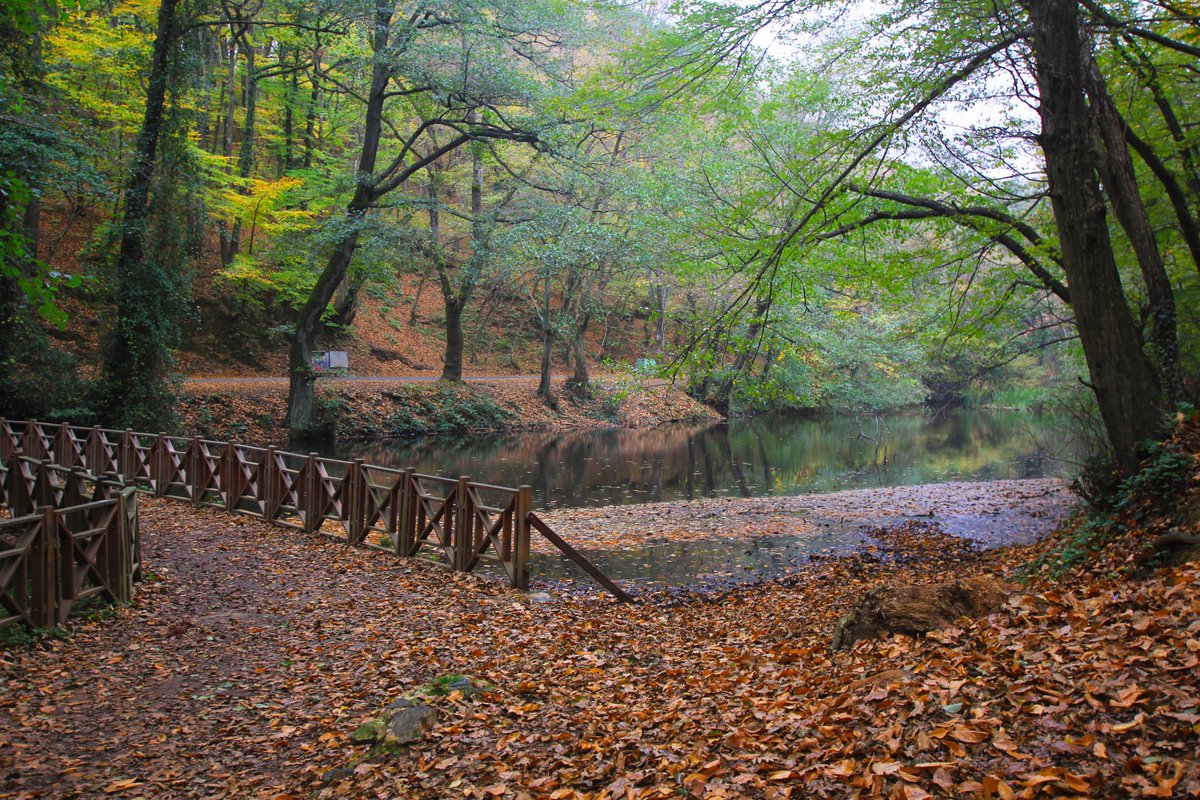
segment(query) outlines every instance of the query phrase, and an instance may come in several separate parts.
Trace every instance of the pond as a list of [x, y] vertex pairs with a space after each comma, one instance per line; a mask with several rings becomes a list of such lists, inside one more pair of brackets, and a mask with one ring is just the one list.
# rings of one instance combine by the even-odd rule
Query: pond
[[1065, 476], [1078, 457], [1064, 421], [1017, 411], [954, 409], [937, 413], [824, 417], [815, 419], [781, 415], [765, 415], [713, 425], [677, 425], [643, 429], [608, 429], [561, 433], [478, 434], [459, 438], [394, 439], [365, 443], [342, 443], [323, 453], [341, 458], [359, 457], [379, 466], [414, 467], [420, 472], [454, 477], [466, 475], [477, 481], [510, 486], [528, 484], [535, 488], [535, 506], [541, 510], [698, 499], [705, 497], [787, 495], [952, 481]]

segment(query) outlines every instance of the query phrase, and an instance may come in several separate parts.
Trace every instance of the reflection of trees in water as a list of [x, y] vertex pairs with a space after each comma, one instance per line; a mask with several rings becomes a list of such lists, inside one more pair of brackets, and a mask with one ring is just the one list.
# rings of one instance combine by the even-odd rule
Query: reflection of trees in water
[[710, 426], [669, 426], [649, 429], [489, 435], [430, 440], [396, 440], [344, 447], [335, 455], [361, 457], [373, 465], [415, 467], [420, 471], [509, 485], [532, 484], [541, 507], [615, 504], [729, 495], [748, 496], [939, 481], [976, 477], [1038, 477], [1053, 469], [1056, 463], [1040, 455], [1028, 429], [1038, 427], [1040, 435], [1063, 437], [1063, 431], [1021, 413], [958, 411], [932, 417], [915, 414], [883, 418], [839, 417], [815, 420], [780, 416], [765, 416]]

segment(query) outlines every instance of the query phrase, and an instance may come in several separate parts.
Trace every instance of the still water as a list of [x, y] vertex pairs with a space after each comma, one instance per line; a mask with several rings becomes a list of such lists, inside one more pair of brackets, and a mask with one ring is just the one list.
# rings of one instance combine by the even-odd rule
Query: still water
[[468, 476], [477, 481], [510, 486], [533, 485], [536, 507], [545, 509], [686, 500], [708, 497], [782, 495], [963, 480], [1030, 478], [1067, 475], [1078, 458], [1067, 427], [1061, 419], [1011, 411], [955, 409], [938, 413], [912, 413], [882, 416], [838, 416], [809, 419], [780, 415], [765, 415], [713, 425], [681, 425], [641, 429], [611, 429], [561, 433], [478, 434], [461, 438], [399, 439], [337, 445], [324, 454], [344, 458], [360, 457], [379, 466], [412, 467], [426, 474]]

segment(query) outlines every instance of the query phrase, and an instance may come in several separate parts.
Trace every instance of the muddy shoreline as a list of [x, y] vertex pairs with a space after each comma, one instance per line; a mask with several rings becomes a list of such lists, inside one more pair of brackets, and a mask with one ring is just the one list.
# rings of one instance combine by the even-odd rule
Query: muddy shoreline
[[935, 521], [976, 519], [977, 532], [961, 525], [954, 533], [992, 545], [1007, 543], [988, 535], [996, 523], [1003, 523], [1012, 541], [1030, 541], [1052, 529], [1070, 511], [1075, 499], [1063, 478], [958, 482], [850, 490], [831, 493], [743, 498], [716, 498], [691, 501], [567, 509], [544, 512], [541, 516], [577, 546], [598, 549], [639, 546], [648, 542], [685, 539], [736, 538], [807, 534], [819, 531], [824, 523], [882, 525], [914, 518]]

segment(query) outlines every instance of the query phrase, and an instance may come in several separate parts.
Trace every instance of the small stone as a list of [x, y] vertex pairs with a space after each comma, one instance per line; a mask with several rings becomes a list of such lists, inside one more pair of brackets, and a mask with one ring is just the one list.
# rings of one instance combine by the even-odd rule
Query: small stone
[[322, 776], [321, 780], [325, 783], [332, 783], [341, 780], [352, 778], [355, 774], [353, 768], [343, 767], [327, 770]]
[[396, 710], [388, 722], [385, 740], [388, 744], [408, 744], [422, 738], [433, 726], [436, 721], [438, 713], [434, 707], [421, 703], [416, 704]]

